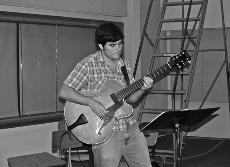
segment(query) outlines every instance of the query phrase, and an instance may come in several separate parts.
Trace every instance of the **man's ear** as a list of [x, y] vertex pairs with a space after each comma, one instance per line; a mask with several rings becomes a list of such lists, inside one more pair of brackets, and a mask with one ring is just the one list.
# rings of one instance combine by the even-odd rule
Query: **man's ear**
[[98, 46], [102, 51], [103, 49], [103, 48], [102, 44], [98, 44]]

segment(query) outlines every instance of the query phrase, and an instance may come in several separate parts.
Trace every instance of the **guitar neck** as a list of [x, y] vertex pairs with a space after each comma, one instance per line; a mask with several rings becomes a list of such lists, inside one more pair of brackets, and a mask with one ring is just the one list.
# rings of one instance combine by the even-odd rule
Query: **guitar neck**
[[[175, 70], [173, 69], [171, 63], [172, 65], [173, 61], [170, 61], [159, 68], [153, 72], [147, 75], [149, 77], [153, 80], [153, 83], [155, 83], [164, 78], [172, 71]], [[139, 89], [144, 85], [144, 80], [142, 79], [144, 78], [140, 79], [123, 89], [118, 92], [115, 94], [117, 98], [119, 101], [126, 98], [127, 97], [131, 94]]]

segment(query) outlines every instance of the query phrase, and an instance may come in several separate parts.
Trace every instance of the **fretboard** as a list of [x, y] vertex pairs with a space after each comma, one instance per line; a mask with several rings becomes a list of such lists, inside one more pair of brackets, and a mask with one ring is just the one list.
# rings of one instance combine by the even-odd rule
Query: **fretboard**
[[[155, 83], [164, 78], [171, 72], [172, 72], [174, 68], [172, 68], [172, 64], [170, 64], [174, 62], [168, 62], [153, 72], [152, 72], [146, 76], [150, 77], [153, 81], [153, 83]], [[144, 85], [144, 80], [142, 79], [144, 78], [140, 79], [123, 89], [116, 93], [115, 95], [119, 101], [126, 98], [127, 97], [131, 94], [139, 89]]]

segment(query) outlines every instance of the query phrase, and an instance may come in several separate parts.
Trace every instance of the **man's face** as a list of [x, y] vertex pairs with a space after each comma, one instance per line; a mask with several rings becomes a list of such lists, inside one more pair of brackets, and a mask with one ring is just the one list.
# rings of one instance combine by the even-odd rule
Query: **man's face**
[[116, 42], [108, 42], [104, 45], [103, 50], [104, 55], [108, 58], [112, 60], [118, 60], [120, 58], [123, 48], [123, 42], [124, 41], [120, 40]]

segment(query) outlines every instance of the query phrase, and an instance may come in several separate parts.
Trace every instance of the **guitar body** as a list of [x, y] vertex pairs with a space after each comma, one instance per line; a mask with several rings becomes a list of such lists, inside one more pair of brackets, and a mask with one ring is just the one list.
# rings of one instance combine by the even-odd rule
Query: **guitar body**
[[120, 90], [125, 87], [119, 82], [115, 80], [108, 80], [102, 87], [98, 92], [94, 92], [82, 91], [81, 94], [91, 97], [100, 102], [104, 105], [106, 109], [111, 110], [108, 113], [108, 120], [104, 120], [99, 117], [92, 111], [90, 107], [70, 102], [67, 101], [64, 108], [64, 116], [68, 127], [72, 127], [71, 132], [81, 141], [87, 144], [99, 144], [105, 141], [111, 136], [116, 119], [126, 118], [131, 116], [133, 112], [132, 106], [122, 101], [122, 103], [116, 104], [113, 100], [110, 95]]

